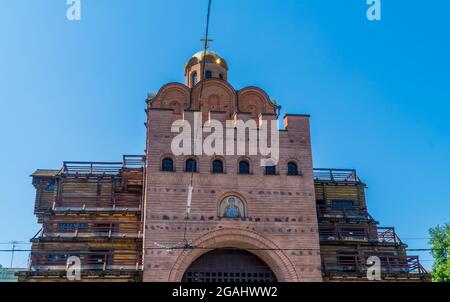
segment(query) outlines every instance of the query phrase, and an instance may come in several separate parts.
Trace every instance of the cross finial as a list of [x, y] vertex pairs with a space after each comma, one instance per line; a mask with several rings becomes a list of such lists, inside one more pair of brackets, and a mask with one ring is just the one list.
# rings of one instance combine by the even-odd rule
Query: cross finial
[[206, 38], [202, 38], [201, 41], [204, 42], [204, 45], [206, 49], [209, 49], [210, 47], [210, 42], [213, 42], [213, 40], [208, 38], [209, 37], [204, 37]]

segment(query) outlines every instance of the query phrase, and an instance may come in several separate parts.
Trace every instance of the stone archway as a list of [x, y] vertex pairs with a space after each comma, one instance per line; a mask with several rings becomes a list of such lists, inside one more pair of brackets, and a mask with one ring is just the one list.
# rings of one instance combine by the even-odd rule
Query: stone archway
[[278, 280], [268, 265], [258, 257], [252, 253], [241, 249], [227, 248], [222, 249], [217, 249], [204, 254], [195, 260], [189, 267], [183, 276], [182, 282], [259, 282], [277, 282]]
[[250, 252], [262, 260], [269, 267], [276, 277], [279, 282], [298, 282], [299, 280], [295, 267], [283, 251], [279, 249], [277, 245], [271, 241], [265, 238], [256, 232], [252, 231], [234, 228], [225, 228], [212, 231], [194, 240], [191, 244], [200, 248], [190, 250], [180, 251], [176, 261], [171, 270], [168, 282], [178, 282], [182, 281], [183, 275], [194, 262], [203, 255], [216, 249], [230, 248], [234, 248]]

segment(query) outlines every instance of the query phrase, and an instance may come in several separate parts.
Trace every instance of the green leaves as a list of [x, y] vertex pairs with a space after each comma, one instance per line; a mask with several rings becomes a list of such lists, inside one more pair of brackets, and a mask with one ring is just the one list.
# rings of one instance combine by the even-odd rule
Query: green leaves
[[433, 268], [433, 281], [438, 282], [450, 282], [450, 260], [449, 256], [450, 252], [450, 224], [448, 222], [442, 226], [439, 225], [434, 228], [430, 228], [429, 233], [431, 238], [429, 243], [432, 247], [431, 253], [435, 261]]

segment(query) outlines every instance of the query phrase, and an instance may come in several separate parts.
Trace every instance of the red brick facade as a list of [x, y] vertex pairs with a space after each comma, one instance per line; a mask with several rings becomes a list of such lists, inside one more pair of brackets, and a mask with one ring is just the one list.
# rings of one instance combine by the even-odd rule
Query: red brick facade
[[[226, 80], [227, 63], [216, 54], [207, 56], [211, 62], [220, 63], [217, 69], [225, 73], [223, 79], [212, 77], [191, 87], [176, 83], [166, 85], [148, 102], [146, 183], [145, 189], [144, 272], [143, 281], [180, 281], [184, 273], [192, 262], [210, 250], [218, 248], [238, 248], [250, 251], [263, 260], [272, 270], [279, 281], [322, 281], [317, 217], [316, 212], [309, 123], [309, 117], [304, 115], [287, 115], [284, 120], [285, 130], [280, 131], [280, 159], [276, 169], [276, 175], [265, 175], [265, 168], [260, 165], [261, 156], [244, 156], [250, 162], [250, 175], [238, 174], [239, 161], [243, 156], [219, 156], [224, 165], [224, 174], [212, 174], [212, 160], [217, 157], [203, 155], [195, 157], [199, 170], [192, 177], [193, 187], [192, 208], [187, 225], [186, 236], [190, 244], [203, 248], [188, 250], [176, 249], [171, 252], [153, 248], [164, 246], [173, 246], [183, 243], [185, 224], [184, 218], [191, 174], [184, 171], [187, 156], [172, 156], [171, 141], [178, 133], [171, 133], [171, 125], [175, 120], [182, 119], [193, 122], [194, 112], [202, 112], [205, 122], [209, 117], [222, 121], [236, 119], [276, 120], [277, 107], [260, 88], [250, 87], [237, 91]], [[235, 196], [244, 202], [245, 217], [235, 219], [219, 217], [220, 202], [227, 196]], [[162, 172], [162, 162], [163, 158], [172, 158], [175, 166], [175, 172]], [[287, 162], [295, 162], [299, 168], [300, 175], [288, 176]], [[189, 86], [189, 70], [198, 70], [201, 82], [201, 67], [188, 66], [186, 70], [187, 82]], [[199, 59], [195, 58], [188, 63], [199, 65]], [[202, 98], [198, 98], [203, 85]]]

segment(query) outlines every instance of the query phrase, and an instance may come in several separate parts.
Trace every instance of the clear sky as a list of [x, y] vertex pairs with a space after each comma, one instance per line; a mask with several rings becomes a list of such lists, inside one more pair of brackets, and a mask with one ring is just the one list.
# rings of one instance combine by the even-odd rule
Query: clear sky
[[[226, 58], [230, 67], [229, 80], [237, 89], [250, 85], [260, 86], [283, 107], [283, 113], [310, 113], [315, 167], [356, 168], [368, 186], [367, 196], [370, 213], [385, 226], [395, 226], [398, 233], [411, 248], [427, 248], [427, 232], [429, 227], [450, 221], [450, 87], [449, 83], [450, 49], [449, 1], [382, 0], [382, 22], [369, 22], [366, 17], [366, 0], [213, 0], [211, 22], [212, 48]], [[121, 154], [142, 154], [145, 147], [145, 100], [147, 92], [156, 92], [164, 83], [183, 80], [183, 65], [200, 48], [205, 24], [206, 0], [82, 0], [82, 21], [71, 22], [66, 19], [66, 0], [0, 0], [0, 128], [1, 148], [0, 249], [10, 247], [4, 243], [14, 240], [27, 241], [40, 229], [33, 214], [34, 190], [29, 176], [36, 168], [60, 168], [64, 160], [99, 161], [121, 161]], [[26, 266], [27, 254], [22, 252], [16, 257], [15, 266]], [[10, 254], [0, 252], [0, 264], [9, 265]], [[427, 252], [419, 253], [424, 260], [432, 258]]]

